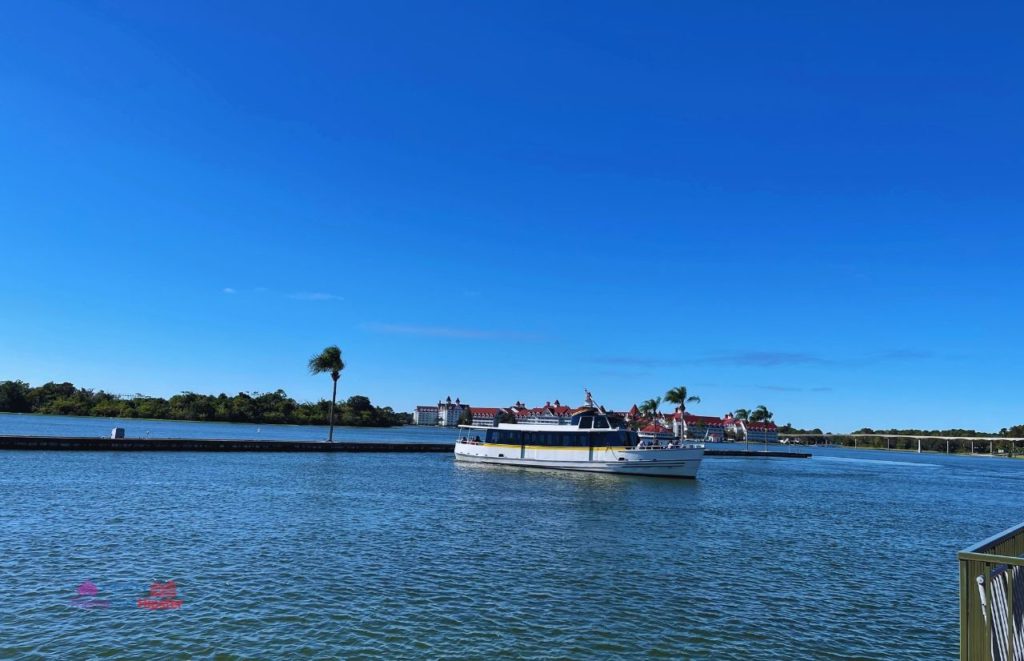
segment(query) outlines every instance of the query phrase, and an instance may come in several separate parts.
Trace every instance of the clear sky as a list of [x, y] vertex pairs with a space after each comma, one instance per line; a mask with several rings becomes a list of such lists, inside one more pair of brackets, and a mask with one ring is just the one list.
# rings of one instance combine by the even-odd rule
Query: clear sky
[[843, 432], [860, 426], [994, 429], [1024, 422], [1022, 325], [1024, 170], [1024, 5], [927, 2], [359, 2], [33, 2], [6, 3], [0, 27], [0, 379], [65, 380], [122, 394], [284, 390], [301, 400], [329, 396], [329, 379], [305, 374], [306, 359], [327, 344], [340, 344], [347, 362], [339, 394], [363, 394], [402, 411], [450, 395], [478, 405], [577, 403], [588, 386], [599, 402], [619, 409], [683, 384], [704, 400], [692, 410], [710, 415], [766, 403], [779, 421]]

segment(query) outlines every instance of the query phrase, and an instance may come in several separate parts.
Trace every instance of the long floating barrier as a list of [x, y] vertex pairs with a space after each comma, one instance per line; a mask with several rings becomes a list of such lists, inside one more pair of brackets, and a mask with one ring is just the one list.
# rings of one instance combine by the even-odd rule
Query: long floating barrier
[[331, 443], [324, 441], [288, 441], [209, 439], [117, 438], [38, 436], [8, 436], [0, 436], [0, 449], [19, 450], [112, 451], [201, 451], [224, 452], [428, 452], [436, 453], [453, 452], [454, 443], [402, 443], [338, 441]]

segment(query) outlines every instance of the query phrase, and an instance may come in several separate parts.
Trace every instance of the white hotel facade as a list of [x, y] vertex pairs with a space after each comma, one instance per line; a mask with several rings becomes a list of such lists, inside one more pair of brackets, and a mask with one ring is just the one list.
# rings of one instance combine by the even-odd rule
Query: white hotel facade
[[452, 427], [456, 426], [464, 410], [469, 407], [461, 402], [458, 397], [453, 403], [449, 395], [444, 402], [439, 401], [436, 406], [425, 405], [417, 406], [413, 413], [413, 424], [418, 425], [441, 426]]

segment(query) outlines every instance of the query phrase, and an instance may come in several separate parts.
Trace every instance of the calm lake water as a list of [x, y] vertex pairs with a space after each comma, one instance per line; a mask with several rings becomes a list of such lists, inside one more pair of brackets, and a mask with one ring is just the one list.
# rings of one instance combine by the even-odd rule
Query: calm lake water
[[[447, 454], [236, 454], [0, 451], [0, 656], [956, 658], [958, 640], [957, 550], [1024, 519], [1024, 461], [818, 448], [808, 461], [706, 458], [696, 482], [456, 465]], [[44, 432], [58, 422], [34, 416], [0, 416], [0, 433], [89, 433], [93, 420], [62, 418], [70, 427], [62, 432]], [[139, 609], [152, 581], [173, 579], [180, 609]], [[404, 428], [393, 433], [447, 438], [450, 432]], [[77, 597], [76, 588], [90, 579], [100, 590], [95, 596]], [[218, 424], [197, 435], [229, 438]], [[341, 438], [375, 440], [377, 430]]]

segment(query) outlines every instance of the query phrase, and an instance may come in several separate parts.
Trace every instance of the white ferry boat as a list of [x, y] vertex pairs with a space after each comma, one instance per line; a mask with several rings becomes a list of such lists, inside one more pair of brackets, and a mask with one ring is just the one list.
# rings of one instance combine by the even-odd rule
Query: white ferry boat
[[499, 424], [495, 427], [467, 425], [460, 426], [460, 437], [455, 445], [455, 459], [461, 461], [522, 467], [695, 479], [704, 453], [704, 445], [666, 438], [640, 438], [637, 432], [627, 429], [621, 419], [606, 414], [596, 407], [588, 391], [586, 405], [574, 411], [568, 424]]

